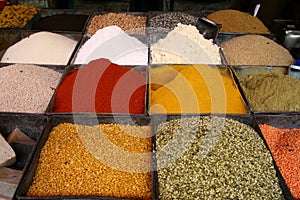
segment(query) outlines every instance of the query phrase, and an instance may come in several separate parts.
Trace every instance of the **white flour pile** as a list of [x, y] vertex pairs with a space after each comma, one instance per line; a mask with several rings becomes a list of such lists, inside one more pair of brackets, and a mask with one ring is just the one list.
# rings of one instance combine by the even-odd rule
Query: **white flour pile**
[[176, 63], [181, 64], [221, 64], [221, 60], [219, 52], [219, 48], [212, 40], [208, 40], [203, 37], [195, 26], [189, 25], [184, 25], [179, 23], [175, 29], [169, 32], [165, 38], [159, 40], [158, 42], [151, 46], [151, 63], [156, 64], [168, 64], [166, 63], [172, 64]]
[[90, 39], [85, 42], [79, 50], [75, 60], [75, 64], [86, 64], [93, 60], [104, 58], [108, 59], [112, 62], [121, 65], [147, 65], [148, 61], [148, 47], [143, 43], [134, 37], [132, 37], [123, 31], [120, 27], [116, 26], [109, 26], [104, 28], [97, 31]]
[[46, 110], [54, 91], [58, 84], [61, 78], [62, 74], [49, 68], [26, 64], [16, 64], [10, 65], [0, 68], [0, 112], [13, 112], [36, 113], [44, 113]]
[[33, 34], [28, 37], [21, 40], [15, 44], [8, 48], [1, 60], [1, 62], [6, 63], [20, 63], [43, 64], [64, 65], [68, 64], [68, 62], [78, 42], [62, 35], [57, 34], [48, 32], [38, 32]]

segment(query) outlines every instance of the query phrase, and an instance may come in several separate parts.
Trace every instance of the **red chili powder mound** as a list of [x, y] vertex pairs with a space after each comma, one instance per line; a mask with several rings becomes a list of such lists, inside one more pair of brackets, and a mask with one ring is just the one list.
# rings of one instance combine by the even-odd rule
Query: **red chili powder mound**
[[276, 163], [281, 173], [295, 200], [300, 200], [300, 129], [280, 129], [264, 124], [259, 126], [260, 127], [270, 149]]
[[134, 69], [117, 65], [112, 63], [106, 59], [100, 59], [92, 61], [82, 68], [73, 71], [67, 75], [59, 86], [58, 86], [54, 104], [54, 112], [85, 112], [108, 113], [119, 113], [142, 114], [144, 113], [145, 103], [145, 97], [146, 81], [145, 74], [138, 72]]

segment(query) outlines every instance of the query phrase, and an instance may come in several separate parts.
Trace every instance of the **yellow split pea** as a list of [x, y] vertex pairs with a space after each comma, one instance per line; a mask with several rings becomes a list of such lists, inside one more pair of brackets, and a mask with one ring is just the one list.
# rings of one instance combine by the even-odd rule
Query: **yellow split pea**
[[[100, 196], [120, 198], [128, 198], [151, 199], [150, 151], [151, 151], [150, 127], [146, 126], [135, 126], [111, 124], [102, 124], [94, 126], [87, 126], [71, 124], [60, 124], [52, 129], [46, 142], [42, 149], [33, 182], [28, 191], [26, 196], [33, 196], [37, 197], [46, 196]], [[126, 155], [122, 157], [117, 157], [121, 155]]]

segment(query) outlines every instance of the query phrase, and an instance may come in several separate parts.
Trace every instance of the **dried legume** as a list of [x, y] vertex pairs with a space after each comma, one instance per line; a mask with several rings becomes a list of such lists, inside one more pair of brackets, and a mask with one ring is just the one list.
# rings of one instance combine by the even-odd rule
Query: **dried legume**
[[88, 34], [95, 34], [98, 30], [103, 28], [107, 26], [111, 26], [114, 25], [118, 26], [123, 30], [130, 33], [145, 33], [146, 21], [146, 16], [137, 16], [129, 14], [121, 13], [107, 13], [109, 14], [98, 15], [94, 16], [91, 21], [87, 31]]
[[[125, 157], [119, 157], [119, 152], [123, 151], [127, 154], [141, 155], [151, 151], [150, 128], [147, 126], [136, 126], [112, 124], [103, 124], [92, 126], [87, 126], [72, 124], [60, 124], [52, 129], [46, 142], [42, 149], [33, 182], [28, 191], [26, 196], [101, 196], [123, 198], [128, 198], [151, 199], [150, 156], [142, 156], [138, 159], [128, 159], [129, 156]], [[128, 166], [122, 171], [118, 169], [119, 165]], [[112, 146], [117, 151], [111, 151]]]
[[268, 38], [263, 36], [257, 35], [245, 35], [243, 36], [235, 37], [221, 44], [221, 46], [229, 65], [252, 65], [273, 66], [288, 66], [294, 63], [294, 59], [287, 49]]
[[253, 111], [270, 111], [274, 112], [283, 111], [300, 111], [300, 80], [287, 75], [285, 75], [277, 71], [273, 71], [271, 72], [267, 72], [256, 75], [249, 75], [245, 77], [239, 77], [240, 83], [245, 93], [247, 99]]
[[282, 193], [276, 173], [272, 162], [272, 158], [270, 153], [257, 133], [250, 127], [237, 121], [231, 119], [219, 117], [191, 117], [173, 120], [160, 124], [156, 131], [156, 139], [159, 191], [160, 199], [267, 199], [282, 199]]
[[281, 173], [295, 200], [300, 200], [300, 179], [299, 175], [300, 169], [300, 129], [280, 129], [270, 126], [266, 124], [261, 124], [260, 127], [265, 138], [276, 163]]
[[149, 26], [155, 28], [161, 28], [169, 30], [169, 31], [174, 29], [177, 25], [179, 23], [187, 25], [196, 25], [197, 19], [198, 18], [194, 16], [186, 13], [176, 12], [169, 12], [171, 13], [166, 13], [160, 14], [149, 19]]
[[46, 110], [50, 100], [59, 81], [61, 77], [61, 73], [55, 71], [51, 69], [34, 65], [16, 64], [0, 68], [0, 111], [5, 112], [14, 112], [37, 113], [44, 113]]
[[233, 10], [227, 9], [229, 10], [220, 10], [212, 13], [207, 16], [208, 18], [209, 19], [219, 24], [222, 24], [221, 30], [219, 31], [224, 32], [228, 32], [247, 33], [268, 34], [271, 32], [268, 29], [259, 18], [253, 16], [247, 13], [244, 13], [237, 10]]

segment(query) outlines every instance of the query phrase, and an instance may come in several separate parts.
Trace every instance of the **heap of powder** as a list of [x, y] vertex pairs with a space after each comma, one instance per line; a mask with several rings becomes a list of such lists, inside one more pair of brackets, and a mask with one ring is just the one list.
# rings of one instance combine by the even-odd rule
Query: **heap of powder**
[[78, 42], [69, 38], [58, 34], [47, 32], [39, 32], [30, 35], [30, 36], [23, 39], [8, 48], [1, 60], [1, 62], [8, 63], [46, 64], [60, 65], [64, 65], [68, 64], [68, 62]]
[[267, 34], [271, 33], [270, 32], [260, 19], [249, 14], [236, 10], [232, 10], [228, 9], [229, 10], [222, 10], [214, 12], [208, 15], [207, 18], [219, 24], [222, 24], [221, 30], [219, 31], [224, 32], [229, 32], [246, 33]]
[[294, 63], [294, 59], [287, 49], [282, 46], [278, 44], [274, 41], [266, 37], [258, 35], [245, 35], [243, 36], [235, 37], [221, 44], [222, 49], [229, 65], [251, 65], [274, 66], [288, 66]]
[[52, 15], [43, 17], [32, 25], [32, 29], [35, 30], [55, 31], [69, 31], [82, 32], [87, 19], [88, 19], [88, 15], [80, 14], [54, 14], [56, 15]]
[[145, 106], [145, 90], [146, 80], [145, 75], [139, 73], [132, 68], [123, 67], [112, 63], [105, 59], [99, 59], [91, 62], [84, 67], [73, 71], [65, 77], [61, 84], [58, 87], [54, 107], [54, 112], [85, 112], [108, 113], [124, 113], [143, 114]]
[[247, 113], [244, 103], [238, 89], [233, 80], [225, 69], [220, 69], [205, 65], [195, 65], [193, 66], [189, 66], [181, 67], [177, 66], [174, 68], [171, 66], [164, 66], [159, 68], [155, 68], [150, 70], [151, 81], [150, 110], [153, 113], [169, 113], [173, 114], [184, 113], [235, 113], [242, 114]]
[[149, 26], [152, 27], [153, 27], [153, 31], [160, 31], [155, 29], [156, 28], [165, 29], [171, 31], [169, 30], [173, 30], [176, 27], [178, 23], [189, 25], [196, 25], [197, 19], [197, 17], [190, 15], [186, 13], [176, 12], [169, 12], [171, 13], [166, 13], [160, 14], [149, 19]]
[[300, 179], [299, 175], [300, 167], [300, 129], [279, 129], [269, 125], [265, 124], [260, 124], [259, 126], [266, 141], [277, 165], [292, 195], [295, 200], [300, 200]]
[[165, 63], [174, 64], [178, 63], [179, 64], [221, 64], [221, 60], [219, 52], [219, 47], [210, 40], [205, 39], [195, 26], [189, 25], [178, 24], [176, 28], [167, 34], [167, 36], [151, 46], [151, 63], [156, 64]]
[[13, 112], [36, 113], [44, 113], [54, 92], [54, 90], [58, 84], [61, 77], [61, 73], [55, 71], [49, 68], [32, 65], [19, 64], [15, 64], [0, 68], [0, 111], [5, 112]]
[[95, 59], [104, 58], [108, 59], [112, 62], [121, 65], [147, 65], [148, 61], [148, 47], [140, 41], [134, 37], [130, 36], [126, 33], [118, 26], [109, 26], [99, 30], [81, 46], [76, 56], [75, 64], [86, 64]]
[[239, 77], [239, 80], [251, 107], [253, 111], [276, 111], [274, 112], [283, 111], [300, 111], [300, 80], [277, 72], [273, 71], [268, 73], [263, 73], [256, 75], [249, 75], [245, 77]]

